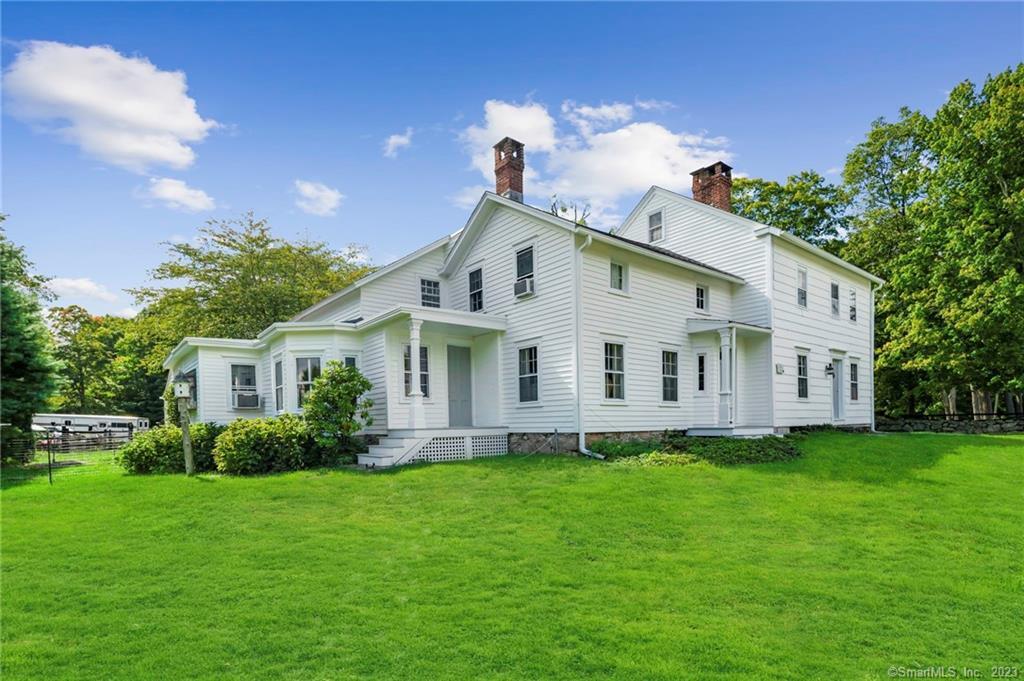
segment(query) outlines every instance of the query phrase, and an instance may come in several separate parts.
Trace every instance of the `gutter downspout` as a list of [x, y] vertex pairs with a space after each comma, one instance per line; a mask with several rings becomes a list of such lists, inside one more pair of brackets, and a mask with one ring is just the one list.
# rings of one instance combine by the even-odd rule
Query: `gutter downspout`
[[[582, 349], [583, 345], [582, 265], [582, 251], [592, 245], [593, 239], [590, 234], [585, 234], [585, 241], [575, 248], [573, 264], [575, 272], [575, 308], [574, 312], [576, 331], [575, 351], [577, 408], [578, 450], [586, 456], [604, 460], [604, 455], [589, 451], [586, 446], [586, 436], [584, 424], [583, 371]], [[580, 235], [580, 230], [578, 226], [574, 231], [574, 235]]]

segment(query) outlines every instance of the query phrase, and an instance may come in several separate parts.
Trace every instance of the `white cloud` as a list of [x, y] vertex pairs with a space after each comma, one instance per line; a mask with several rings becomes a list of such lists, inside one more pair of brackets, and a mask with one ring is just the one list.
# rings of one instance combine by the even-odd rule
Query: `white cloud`
[[494, 186], [475, 185], [462, 188], [454, 194], [448, 197], [449, 201], [455, 206], [462, 209], [472, 209], [478, 202], [482, 194], [489, 190], [493, 191]]
[[384, 147], [384, 156], [390, 158], [396, 158], [399, 150], [410, 146], [414, 130], [410, 127], [406, 129], [404, 134], [392, 134], [385, 140]]
[[647, 111], [664, 111], [670, 109], [675, 108], [675, 104], [671, 102], [663, 100], [651, 99], [644, 100], [636, 99], [635, 104], [636, 108]]
[[187, 212], [195, 212], [211, 210], [216, 207], [215, 200], [202, 190], [190, 187], [183, 181], [170, 178], [150, 178], [148, 187], [145, 196], [162, 202], [170, 208]]
[[[668, 104], [657, 102], [588, 105], [566, 100], [560, 110], [563, 123], [559, 124], [539, 102], [520, 105], [490, 100], [484, 106], [484, 124], [469, 126], [462, 135], [474, 165], [489, 182], [493, 180], [493, 157], [489, 148], [507, 134], [525, 143], [527, 152], [526, 189], [534, 204], [546, 206], [551, 195], [556, 194], [563, 200], [591, 207], [590, 224], [602, 227], [614, 226], [624, 210], [619, 201], [647, 190], [653, 184], [677, 191], [689, 190], [692, 182], [690, 173], [715, 161], [732, 161], [727, 138], [700, 132], [674, 131], [659, 123], [648, 120], [634, 120], [641, 111], [650, 111]], [[466, 188], [449, 198], [456, 206], [465, 207], [474, 205], [482, 188], [475, 186]], [[531, 146], [527, 134], [540, 142]]]
[[[482, 126], [472, 125], [463, 131], [461, 138], [471, 156], [473, 167], [479, 170], [487, 179], [493, 180], [494, 157], [493, 146], [504, 137], [509, 136], [525, 144], [528, 153], [550, 151], [554, 149], [557, 143], [556, 122], [544, 105], [530, 102], [522, 105], [496, 100], [488, 100], [484, 105], [484, 122]], [[531, 172], [529, 164], [526, 172]]]
[[831, 167], [826, 170], [826, 175], [837, 175], [841, 174], [842, 170], [840, 167]]
[[294, 183], [295, 189], [299, 196], [296, 200], [296, 206], [306, 213], [319, 216], [334, 216], [344, 197], [342, 193], [321, 183], [297, 179]]
[[114, 312], [115, 316], [123, 317], [129, 319], [133, 318], [138, 314], [138, 310], [130, 307], [126, 307]]
[[4, 89], [8, 98], [8, 110], [17, 117], [58, 135], [90, 155], [112, 164], [137, 172], [143, 172], [152, 164], [184, 169], [194, 163], [195, 153], [190, 145], [201, 141], [217, 123], [198, 114], [195, 101], [187, 94], [186, 75], [180, 71], [163, 71], [143, 57], [127, 57], [107, 46], [80, 46], [48, 41], [25, 42], [4, 75]]
[[117, 294], [113, 293], [103, 285], [88, 278], [74, 278], [59, 277], [51, 279], [48, 283], [49, 289], [59, 297], [77, 297], [90, 298], [107, 302], [116, 302], [118, 298]]

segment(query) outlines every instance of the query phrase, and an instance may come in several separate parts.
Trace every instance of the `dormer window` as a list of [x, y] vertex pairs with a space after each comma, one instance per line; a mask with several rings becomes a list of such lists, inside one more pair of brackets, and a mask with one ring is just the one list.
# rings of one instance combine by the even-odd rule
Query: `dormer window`
[[648, 222], [649, 242], [654, 242], [659, 241], [664, 237], [663, 220], [663, 215], [661, 211], [659, 211], [648, 216]]
[[421, 290], [421, 305], [424, 307], [441, 308], [440, 281], [428, 279], [424, 278], [420, 280]]

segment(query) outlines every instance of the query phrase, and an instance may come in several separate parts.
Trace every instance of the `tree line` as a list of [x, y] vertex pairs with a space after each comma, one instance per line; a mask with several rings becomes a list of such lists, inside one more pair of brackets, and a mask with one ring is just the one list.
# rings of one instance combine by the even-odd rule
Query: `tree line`
[[[736, 213], [791, 232], [885, 279], [876, 305], [876, 408], [893, 414], [1021, 411], [1024, 388], [1024, 63], [988, 78], [980, 88], [967, 81], [956, 86], [933, 116], [903, 108], [895, 120], [877, 119], [846, 159], [841, 182], [833, 184], [811, 169], [779, 181], [737, 177], [732, 188]], [[2, 290], [0, 420], [27, 428], [33, 413], [42, 411], [131, 413], [158, 421], [163, 418], [164, 358], [184, 336], [251, 338], [273, 322], [285, 320], [371, 271], [356, 248], [336, 250], [319, 241], [290, 241], [274, 235], [267, 222], [249, 213], [236, 220], [207, 222], [193, 243], [166, 243], [167, 259], [150, 273], [153, 284], [131, 290], [142, 310], [132, 319], [92, 314], [80, 306], [43, 308], [54, 299], [22, 250], [0, 231]]]

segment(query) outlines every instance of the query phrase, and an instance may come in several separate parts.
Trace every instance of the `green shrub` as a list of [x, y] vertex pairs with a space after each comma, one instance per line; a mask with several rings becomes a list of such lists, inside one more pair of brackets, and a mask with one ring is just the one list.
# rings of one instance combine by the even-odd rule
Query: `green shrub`
[[593, 443], [589, 449], [613, 459], [635, 459], [630, 465], [686, 465], [700, 460], [719, 466], [764, 463], [789, 460], [799, 457], [801, 453], [796, 444], [798, 436], [750, 438], [704, 437], [687, 436], [677, 431], [667, 431], [659, 440], [636, 440], [624, 442], [604, 440]]
[[[120, 448], [116, 456], [121, 466], [130, 472], [139, 474], [154, 473], [181, 473], [185, 471], [183, 446], [181, 429], [177, 425], [165, 424], [137, 434], [130, 442]], [[216, 470], [213, 454], [214, 443], [218, 435], [224, 430], [223, 426], [211, 423], [190, 424], [189, 431], [192, 439], [195, 468], [197, 472], [210, 472]]]
[[606, 439], [597, 441], [589, 446], [589, 450], [603, 455], [611, 459], [639, 456], [661, 448], [662, 444], [659, 440], [640, 440], [619, 441]]
[[303, 418], [292, 414], [285, 414], [277, 417], [254, 419], [240, 419], [233, 422], [217, 437], [214, 449], [214, 457], [218, 471], [231, 474], [256, 474], [312, 468], [334, 463], [336, 456], [331, 450], [319, 446]]
[[303, 404], [303, 415], [313, 435], [322, 447], [339, 452], [350, 452], [354, 450], [353, 434], [367, 426], [372, 425], [373, 421], [370, 411], [374, 402], [364, 396], [373, 386], [355, 367], [349, 367], [335, 360], [328, 362], [324, 371], [314, 382], [312, 389]]
[[162, 396], [164, 407], [164, 423], [176, 425], [180, 423], [180, 415], [177, 404], [177, 400], [174, 396], [174, 391], [173, 384], [169, 383], [165, 388]]

